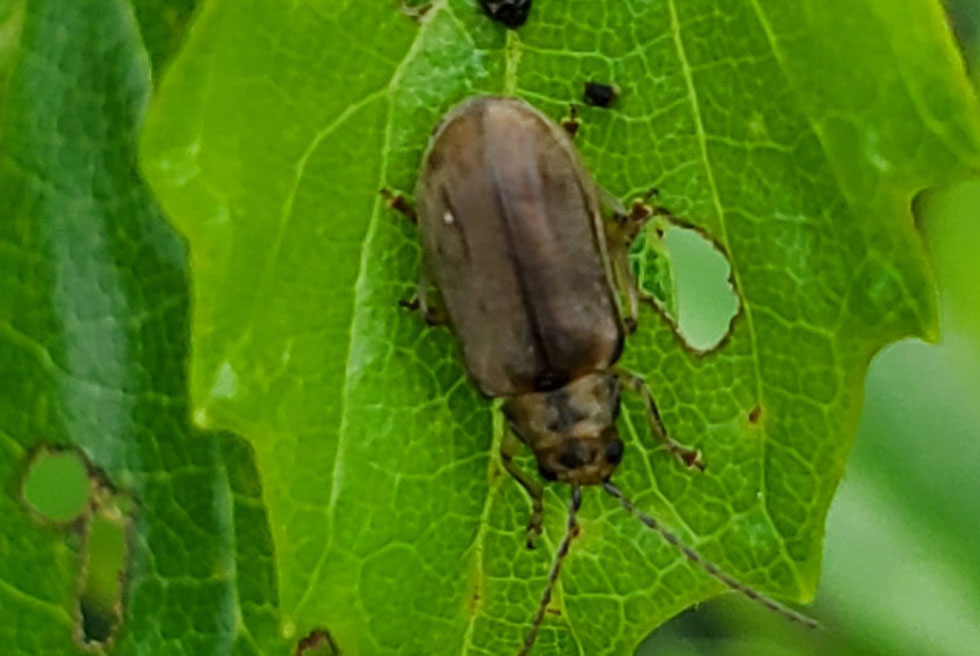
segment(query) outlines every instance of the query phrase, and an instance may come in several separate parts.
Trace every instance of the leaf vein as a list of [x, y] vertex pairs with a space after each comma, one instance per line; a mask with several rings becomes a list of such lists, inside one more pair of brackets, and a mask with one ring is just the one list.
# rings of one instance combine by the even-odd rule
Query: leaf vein
[[[728, 234], [726, 216], [715, 179], [713, 167], [709, 154], [707, 138], [698, 95], [694, 82], [692, 70], [685, 49], [675, 0], [668, 0], [667, 4], [670, 14], [671, 27], [681, 71], [687, 88], [699, 146], [707, 181], [721, 230], [720, 240], [725, 246], [726, 255], [729, 259], [732, 278], [736, 289], [739, 293], [740, 309], [745, 317], [747, 331], [752, 350], [751, 360], [754, 371], [756, 401], [762, 403], [762, 380], [759, 359], [758, 341], [750, 305], [744, 297], [745, 289], [741, 282], [740, 271]], [[769, 441], [768, 432], [759, 439], [760, 452], [760, 467], [759, 486], [763, 501], [761, 507], [774, 531], [779, 533], [768, 507], [767, 500], [766, 469], [768, 465]], [[789, 563], [793, 562], [786, 551], [785, 544], [781, 541], [778, 547]], [[798, 579], [798, 574], [794, 568], [794, 574]]]
[[[348, 346], [343, 378], [343, 387], [340, 391], [341, 405], [341, 419], [331, 477], [331, 488], [326, 510], [328, 521], [328, 535], [316, 563], [307, 580], [307, 584], [295, 607], [297, 616], [314, 591], [325, 562], [335, 543], [335, 529], [334, 514], [342, 485], [342, 465], [347, 436], [350, 431], [350, 385], [354, 347], [357, 331], [358, 317], [363, 315], [364, 291], [370, 255], [369, 245], [373, 240], [382, 203], [379, 195], [369, 221], [361, 247], [360, 261], [354, 295], [353, 311], [347, 338]], [[394, 101], [391, 93], [401, 79], [408, 65], [414, 58], [425, 42], [424, 35], [434, 16], [445, 8], [447, 0], [437, 0], [426, 14], [416, 35], [400, 64], [394, 71], [388, 85], [382, 90], [388, 101], [388, 114], [385, 120], [385, 130], [382, 149], [382, 162], [391, 151], [394, 113]], [[386, 167], [382, 165], [377, 188], [382, 188], [386, 175]]]

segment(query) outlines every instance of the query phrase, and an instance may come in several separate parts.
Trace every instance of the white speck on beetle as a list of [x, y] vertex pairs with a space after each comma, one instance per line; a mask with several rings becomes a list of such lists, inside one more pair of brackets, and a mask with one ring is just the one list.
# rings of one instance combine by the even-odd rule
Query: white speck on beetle
[[448, 211], [444, 213], [443, 220], [446, 225], [450, 225], [454, 223], [454, 219], [453, 215], [449, 212]]

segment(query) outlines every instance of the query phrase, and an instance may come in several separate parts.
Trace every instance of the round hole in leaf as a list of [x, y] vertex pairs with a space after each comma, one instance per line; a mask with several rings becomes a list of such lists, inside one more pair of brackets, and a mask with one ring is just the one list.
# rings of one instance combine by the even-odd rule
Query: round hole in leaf
[[88, 472], [86, 464], [77, 452], [70, 450], [59, 451], [43, 450], [38, 453], [31, 462], [24, 480], [22, 491], [23, 498], [32, 509], [44, 519], [53, 522], [69, 522], [77, 518], [84, 510], [89, 501], [90, 491]]

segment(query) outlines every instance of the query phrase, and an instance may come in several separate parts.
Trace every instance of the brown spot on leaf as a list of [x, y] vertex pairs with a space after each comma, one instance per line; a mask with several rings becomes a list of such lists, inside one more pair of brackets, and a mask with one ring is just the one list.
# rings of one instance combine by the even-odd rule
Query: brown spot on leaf
[[401, 4], [401, 10], [404, 15], [416, 20], [421, 20], [432, 7], [432, 2], [426, 2], [422, 3], [407, 1], [403, 1]]
[[316, 628], [298, 642], [294, 654], [296, 656], [339, 656], [341, 653], [329, 632], [324, 629]]

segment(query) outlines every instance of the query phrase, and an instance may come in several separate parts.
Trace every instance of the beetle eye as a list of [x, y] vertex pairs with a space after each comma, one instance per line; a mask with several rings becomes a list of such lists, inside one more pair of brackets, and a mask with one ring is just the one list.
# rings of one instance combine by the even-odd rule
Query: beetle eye
[[538, 467], [540, 475], [546, 480], [551, 481], [557, 481], [557, 474], [552, 470], [540, 464]]
[[605, 458], [608, 464], [617, 465], [621, 460], [624, 448], [624, 446], [621, 440], [617, 439], [607, 444], [605, 451]]

